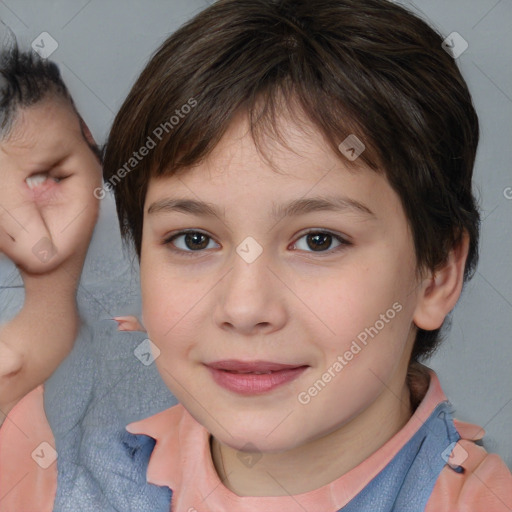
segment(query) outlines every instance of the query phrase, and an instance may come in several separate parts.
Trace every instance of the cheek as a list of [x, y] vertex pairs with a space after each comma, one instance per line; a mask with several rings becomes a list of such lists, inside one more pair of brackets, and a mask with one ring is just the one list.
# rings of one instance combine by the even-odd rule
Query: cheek
[[316, 318], [322, 336], [347, 339], [355, 336], [362, 330], [372, 324], [379, 318], [379, 314], [392, 306], [393, 291], [376, 282], [374, 273], [365, 268], [357, 266], [353, 266], [342, 270], [335, 275], [331, 274], [324, 278], [304, 281], [295, 288], [297, 297], [302, 300], [303, 304], [298, 306], [301, 310], [307, 306], [310, 311], [307, 316], [312, 320]]
[[[197, 325], [196, 316], [200, 308], [196, 307], [200, 297], [195, 291], [204, 293], [204, 286], [183, 281], [177, 273], [172, 271], [156, 257], [152, 255], [147, 257], [144, 248], [141, 255], [141, 285], [143, 321], [150, 338], [162, 351], [167, 351], [172, 344], [173, 350], [178, 348], [180, 339], [189, 339], [191, 330]], [[151, 251], [147, 251], [148, 256]]]
[[83, 177], [83, 186], [87, 193], [90, 198], [92, 194], [94, 198], [94, 190], [102, 186], [102, 175], [101, 168], [99, 164], [95, 158], [92, 162], [91, 160], [88, 165], [84, 166], [86, 170]]
[[76, 208], [99, 208], [99, 201], [93, 191], [102, 186], [101, 172], [101, 168], [96, 160], [92, 161], [91, 158], [79, 160], [73, 167], [75, 174], [66, 179], [62, 180], [55, 188], [55, 194], [53, 198], [53, 202], [67, 206], [69, 197], [73, 198], [72, 206]]
[[151, 340], [155, 343], [160, 346], [165, 337], [167, 332], [172, 328], [172, 319], [176, 317], [178, 312], [176, 311], [175, 294], [167, 282], [164, 275], [162, 275], [145, 260], [145, 263], [141, 265], [142, 312], [146, 329]]
[[309, 306], [308, 318], [310, 326], [316, 325], [318, 343], [323, 347], [327, 357], [332, 359], [348, 350], [359, 351], [354, 341], [361, 347], [361, 353], [353, 357], [354, 360], [372, 359], [379, 357], [390, 363], [398, 357], [404, 347], [412, 320], [411, 311], [406, 306], [409, 287], [407, 276], [410, 270], [400, 263], [395, 256], [394, 260], [390, 257], [388, 265], [374, 263], [351, 265], [349, 269], [340, 271], [337, 275], [324, 280], [318, 280], [313, 284], [305, 280], [296, 287], [297, 295], [305, 298], [304, 302]]

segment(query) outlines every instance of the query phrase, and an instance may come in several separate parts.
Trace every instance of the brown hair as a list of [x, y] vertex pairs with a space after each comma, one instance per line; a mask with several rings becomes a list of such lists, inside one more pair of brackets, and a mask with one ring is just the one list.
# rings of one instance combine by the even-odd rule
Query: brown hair
[[[132, 240], [140, 257], [144, 201], [150, 177], [173, 173], [204, 160], [217, 144], [238, 111], [245, 110], [250, 114], [251, 130], [256, 143], [263, 133], [277, 133], [276, 121], [285, 106], [292, 112], [296, 103], [341, 157], [338, 144], [353, 133], [367, 146], [359, 158], [378, 172], [383, 172], [401, 200], [411, 228], [419, 270], [439, 268], [465, 232], [471, 241], [464, 276], [469, 280], [478, 258], [479, 215], [472, 192], [472, 172], [479, 135], [478, 120], [466, 85], [452, 57], [441, 48], [442, 37], [419, 18], [402, 7], [384, 0], [220, 0], [195, 17], [166, 40], [144, 69], [121, 108], [112, 127], [105, 154], [104, 178], [114, 190], [122, 233]], [[426, 331], [419, 329], [412, 357], [413, 361], [432, 352], [440, 338], [440, 330]], [[132, 161], [134, 152], [151, 142], [154, 146], [145, 157]]]

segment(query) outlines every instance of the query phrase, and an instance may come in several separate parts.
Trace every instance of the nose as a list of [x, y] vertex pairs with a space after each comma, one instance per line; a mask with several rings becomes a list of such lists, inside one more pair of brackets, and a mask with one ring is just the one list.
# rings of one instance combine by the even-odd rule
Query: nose
[[269, 334], [283, 328], [287, 320], [287, 308], [282, 284], [268, 267], [268, 261], [262, 256], [252, 263], [248, 263], [235, 254], [234, 266], [217, 289], [216, 305], [214, 315], [215, 324], [224, 330], [246, 335]]

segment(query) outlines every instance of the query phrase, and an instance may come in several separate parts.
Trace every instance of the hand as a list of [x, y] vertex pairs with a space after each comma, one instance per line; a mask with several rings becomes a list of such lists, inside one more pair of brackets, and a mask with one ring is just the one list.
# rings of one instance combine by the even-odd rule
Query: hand
[[0, 199], [0, 251], [6, 255], [20, 267], [30, 273], [41, 273], [53, 270], [60, 263], [62, 258], [55, 258], [58, 252], [53, 242], [53, 237], [46, 224], [40, 206], [35, 202], [23, 197], [22, 192], [24, 185], [16, 182], [14, 175], [9, 177], [0, 171], [0, 179], [4, 185]]
[[117, 331], [136, 331], [147, 332], [141, 321], [135, 316], [120, 316], [112, 318], [118, 323]]

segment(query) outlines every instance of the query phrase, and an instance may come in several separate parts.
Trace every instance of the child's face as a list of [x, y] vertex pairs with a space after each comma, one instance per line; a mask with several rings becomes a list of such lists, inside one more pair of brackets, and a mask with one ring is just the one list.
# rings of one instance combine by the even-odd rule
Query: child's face
[[[293, 124], [282, 119], [290, 151], [276, 144], [267, 152], [281, 173], [274, 172], [258, 154], [243, 118], [236, 121], [207, 160], [182, 175], [150, 180], [146, 198], [141, 258], [143, 320], [149, 336], [161, 352], [156, 361], [164, 381], [189, 412], [221, 442], [239, 450], [249, 442], [262, 451], [281, 451], [300, 446], [335, 430], [387, 399], [398, 405], [404, 395], [406, 371], [414, 336], [412, 325], [419, 298], [415, 256], [412, 238], [399, 198], [382, 175], [367, 169], [349, 169], [310, 125], [308, 136]], [[340, 209], [327, 208], [319, 199], [340, 202]], [[283, 212], [289, 204], [296, 204], [287, 216]], [[178, 234], [186, 230], [196, 233], [188, 237]], [[216, 214], [206, 211], [206, 203]]]
[[[36, 259], [39, 244], [43, 250], [50, 234], [55, 255], [48, 262], [48, 266], [59, 263], [87, 247], [98, 214], [98, 202], [93, 193], [94, 189], [101, 185], [101, 166], [84, 138], [78, 116], [66, 100], [58, 97], [47, 98], [32, 106], [22, 108], [18, 111], [12, 128], [6, 138], [0, 141], [0, 176], [2, 183], [0, 199], [4, 214], [0, 216], [1, 228], [8, 233], [17, 229], [22, 231], [16, 243], [22, 243], [25, 236], [30, 239], [25, 251], [16, 263], [23, 267], [36, 268], [30, 258]], [[48, 233], [39, 233], [36, 215], [41, 215]], [[43, 266], [39, 271], [44, 271], [47, 267]]]

